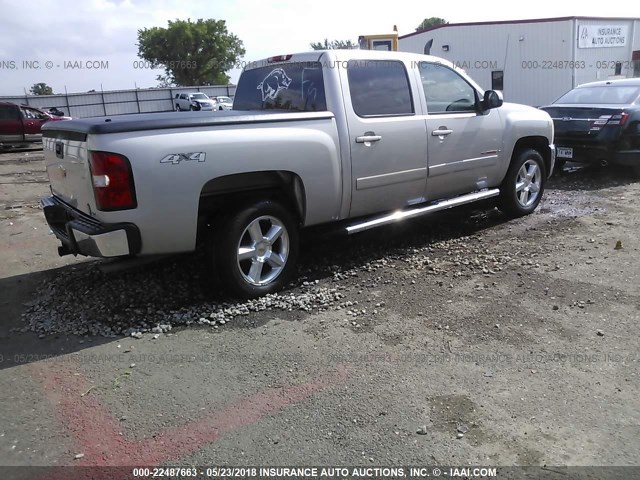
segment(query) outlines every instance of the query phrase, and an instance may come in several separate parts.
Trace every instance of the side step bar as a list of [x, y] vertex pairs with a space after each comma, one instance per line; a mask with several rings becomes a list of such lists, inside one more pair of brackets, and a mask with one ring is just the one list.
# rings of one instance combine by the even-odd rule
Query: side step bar
[[347, 234], [351, 234], [358, 233], [373, 228], [401, 220], [420, 216], [478, 201], [498, 196], [500, 192], [499, 189], [490, 189], [463, 195], [461, 196], [436, 202], [424, 207], [398, 211], [387, 215], [369, 220], [346, 227]]

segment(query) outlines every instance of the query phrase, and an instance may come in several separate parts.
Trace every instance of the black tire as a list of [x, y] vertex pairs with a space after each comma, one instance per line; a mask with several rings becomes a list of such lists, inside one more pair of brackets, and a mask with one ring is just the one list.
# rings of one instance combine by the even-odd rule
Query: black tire
[[[542, 198], [546, 181], [546, 169], [544, 161], [539, 152], [533, 149], [527, 148], [515, 152], [507, 173], [500, 187], [499, 208], [508, 215], [516, 217], [530, 214], [536, 209]], [[524, 187], [517, 191], [518, 183], [524, 183]]]
[[176, 103], [175, 110], [179, 112], [181, 111], [181, 108], [178, 103], [177, 105]]
[[561, 175], [566, 164], [566, 159], [556, 159], [554, 167], [554, 171], [553, 173], [557, 175]]
[[[278, 291], [287, 285], [296, 270], [299, 247], [299, 235], [297, 223], [289, 211], [276, 201], [264, 200], [243, 207], [221, 224], [214, 234], [213, 251], [214, 263], [223, 283], [231, 294], [244, 298], [254, 298]], [[271, 245], [267, 240], [256, 243], [254, 238], [261, 236], [266, 239], [267, 235], [274, 227], [282, 229]], [[246, 259], [240, 259], [240, 248], [245, 248]], [[257, 224], [260, 232], [255, 229]], [[249, 252], [253, 247], [253, 253]], [[249, 227], [255, 230], [250, 231]]]

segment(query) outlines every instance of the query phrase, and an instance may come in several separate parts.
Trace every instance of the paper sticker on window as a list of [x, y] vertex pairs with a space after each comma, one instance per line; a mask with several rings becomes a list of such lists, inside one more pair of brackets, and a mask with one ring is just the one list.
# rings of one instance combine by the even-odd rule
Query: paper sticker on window
[[285, 72], [282, 68], [276, 68], [269, 73], [257, 87], [258, 90], [261, 90], [262, 96], [262, 101], [266, 101], [268, 99], [275, 99], [279, 92], [284, 89], [288, 89], [289, 85], [291, 84], [292, 80]]

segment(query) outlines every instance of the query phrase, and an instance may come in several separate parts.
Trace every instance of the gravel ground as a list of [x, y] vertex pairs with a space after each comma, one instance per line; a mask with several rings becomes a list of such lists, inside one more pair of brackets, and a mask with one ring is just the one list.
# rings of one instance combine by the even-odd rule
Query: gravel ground
[[[5, 392], [0, 430], [0, 465], [122, 464], [124, 452], [106, 452], [98, 459], [79, 445], [78, 430], [68, 426], [42, 390], [83, 378], [81, 403], [93, 399], [113, 417], [125, 437], [138, 442], [201, 419], [202, 412], [223, 411], [274, 388], [304, 387], [315, 392], [296, 403], [189, 449], [176, 446], [175, 455], [153, 458], [161, 464], [330, 464], [640, 465], [640, 410], [637, 357], [640, 207], [635, 203], [640, 187], [624, 170], [573, 168], [551, 181], [540, 209], [528, 217], [509, 221], [496, 210], [459, 210], [346, 238], [305, 236], [298, 280], [286, 291], [257, 300], [237, 302], [224, 296], [210, 279], [200, 254], [176, 257], [130, 270], [104, 273], [98, 267], [106, 262], [55, 256], [55, 244], [37, 207], [37, 198], [46, 193], [46, 184], [19, 182], [42, 178], [41, 156], [35, 152], [0, 155], [0, 173], [12, 181], [0, 196], [1, 243], [0, 290], [1, 329], [0, 391]], [[43, 356], [54, 356], [63, 374], [58, 378], [38, 360]]]

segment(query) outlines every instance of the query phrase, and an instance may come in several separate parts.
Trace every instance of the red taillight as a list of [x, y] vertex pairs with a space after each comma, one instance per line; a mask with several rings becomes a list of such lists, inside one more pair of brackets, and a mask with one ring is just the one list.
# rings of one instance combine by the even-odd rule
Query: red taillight
[[268, 62], [272, 63], [275, 62], [281, 62], [290, 60], [292, 58], [292, 54], [287, 54], [289, 55], [285, 55], [273, 56], [268, 58]]
[[121, 210], [135, 208], [137, 205], [132, 173], [129, 161], [126, 157], [114, 153], [94, 151], [90, 153], [90, 165], [97, 208], [103, 211]]
[[620, 112], [622, 113], [611, 116], [611, 119], [606, 123], [609, 125], [618, 125], [623, 126], [627, 121], [629, 117], [629, 114], [625, 112]]
[[621, 112], [613, 115], [600, 115], [600, 117], [591, 124], [591, 130], [595, 131], [600, 130], [602, 126], [609, 125], [616, 125], [623, 126], [627, 121], [629, 117], [629, 114], [625, 112]]

